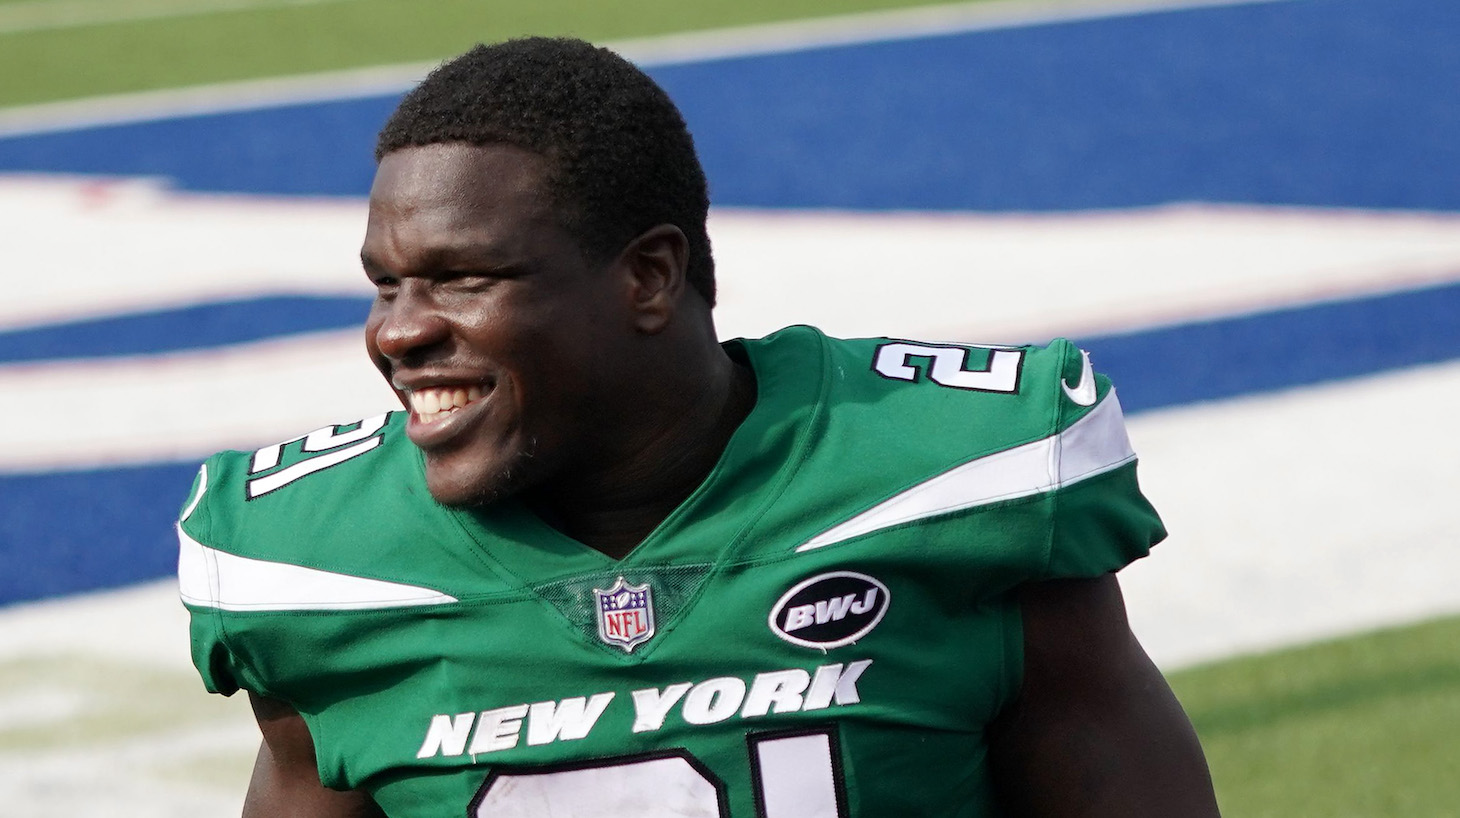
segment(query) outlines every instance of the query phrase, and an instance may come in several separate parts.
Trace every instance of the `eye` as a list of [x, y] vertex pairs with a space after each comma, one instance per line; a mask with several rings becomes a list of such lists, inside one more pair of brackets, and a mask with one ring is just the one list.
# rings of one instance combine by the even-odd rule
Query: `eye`
[[500, 280], [500, 276], [483, 272], [471, 271], [447, 271], [442, 277], [444, 285], [451, 290], [468, 293], [482, 292], [495, 284]]
[[378, 298], [392, 298], [399, 286], [399, 280], [393, 276], [383, 275], [373, 275], [369, 278], [376, 289]]

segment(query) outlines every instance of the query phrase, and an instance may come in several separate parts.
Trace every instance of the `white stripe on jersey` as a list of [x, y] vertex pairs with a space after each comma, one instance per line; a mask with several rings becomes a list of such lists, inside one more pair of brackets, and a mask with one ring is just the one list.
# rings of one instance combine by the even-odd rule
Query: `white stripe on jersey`
[[457, 602], [456, 598], [433, 589], [337, 573], [290, 564], [238, 556], [205, 546], [190, 537], [179, 524], [177, 529], [180, 546], [178, 574], [180, 594], [184, 602], [193, 606], [235, 611], [354, 610], [429, 605]]
[[798, 546], [797, 552], [812, 550], [892, 526], [991, 503], [1051, 491], [1105, 473], [1136, 459], [1128, 438], [1118, 400], [1113, 389], [1097, 407], [1061, 433], [973, 460], [922, 482]]

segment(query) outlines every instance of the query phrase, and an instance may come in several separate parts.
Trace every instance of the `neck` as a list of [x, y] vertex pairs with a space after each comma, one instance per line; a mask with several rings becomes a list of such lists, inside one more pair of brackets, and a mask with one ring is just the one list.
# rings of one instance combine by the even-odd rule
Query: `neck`
[[698, 368], [686, 366], [675, 369], [695, 376], [682, 382], [659, 382], [634, 402], [634, 430], [616, 438], [616, 454], [604, 460], [612, 465], [593, 472], [562, 477], [524, 494], [527, 505], [551, 526], [613, 558], [621, 559], [640, 543], [702, 484], [722, 455], [732, 435], [752, 409], [755, 399], [754, 377], [749, 369], [736, 363], [716, 344], [710, 359]]

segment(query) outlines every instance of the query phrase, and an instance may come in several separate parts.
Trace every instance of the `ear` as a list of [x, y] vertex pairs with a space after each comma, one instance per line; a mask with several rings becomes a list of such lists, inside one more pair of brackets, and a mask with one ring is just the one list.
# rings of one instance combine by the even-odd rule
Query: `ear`
[[686, 286], [686, 272], [689, 252], [687, 239], [678, 226], [662, 224], [649, 229], [630, 242], [619, 258], [628, 276], [630, 304], [635, 328], [642, 333], [652, 335], [663, 331], [669, 324]]

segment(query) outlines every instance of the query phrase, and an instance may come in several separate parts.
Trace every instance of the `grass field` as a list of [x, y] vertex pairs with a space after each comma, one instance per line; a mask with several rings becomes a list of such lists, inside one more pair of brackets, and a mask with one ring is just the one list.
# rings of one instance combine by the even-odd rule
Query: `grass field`
[[[127, 0], [82, 4], [69, 0], [0, 2], [0, 106], [141, 90], [394, 63], [435, 60], [457, 53], [473, 44], [529, 34], [576, 35], [597, 41], [925, 4], [912, 0], [705, 0], [693, 3], [653, 0], [604, 3], [581, 0], [342, 0], [304, 5], [259, 2], [254, 8], [208, 11], [234, 5], [210, 0], [164, 3]], [[104, 24], [43, 27], [44, 20], [62, 21], [68, 5], [101, 20], [128, 6], [177, 8], [177, 14]], [[37, 11], [7, 27], [6, 8], [31, 7]], [[46, 5], [57, 9], [49, 18], [39, 12]]]
[[[528, 33], [573, 34], [596, 39], [616, 39], [916, 5], [916, 0], [717, 0], [694, 3], [648, 0], [611, 4], [588, 0], [333, 0], [314, 2], [188, 0], [0, 0], [0, 106], [363, 66], [440, 59], [475, 42]], [[1180, 671], [1171, 678], [1203, 739], [1226, 816], [1268, 816], [1451, 816], [1460, 811], [1460, 777], [1454, 775], [1454, 745], [1460, 721], [1460, 619], [1449, 619]], [[179, 723], [211, 724], [225, 708], [211, 707], [187, 674], [90, 661], [87, 657], [30, 660], [0, 655], [0, 692], [37, 690], [38, 703], [58, 702], [56, 719], [0, 721], [0, 760], [21, 772], [27, 756], [52, 758], [83, 744], [86, 753], [129, 752]], [[250, 747], [229, 731], [226, 747], [157, 763], [162, 778], [214, 781], [231, 792], [245, 774]], [[72, 702], [90, 702], [71, 716]], [[46, 698], [75, 690], [77, 697]], [[0, 801], [14, 793], [0, 786]]]
[[1170, 679], [1202, 738], [1225, 815], [1249, 818], [1371, 816], [1454, 816], [1460, 800], [1460, 777], [1454, 775], [1455, 739], [1460, 727], [1460, 618], [1453, 618], [1182, 671]]

